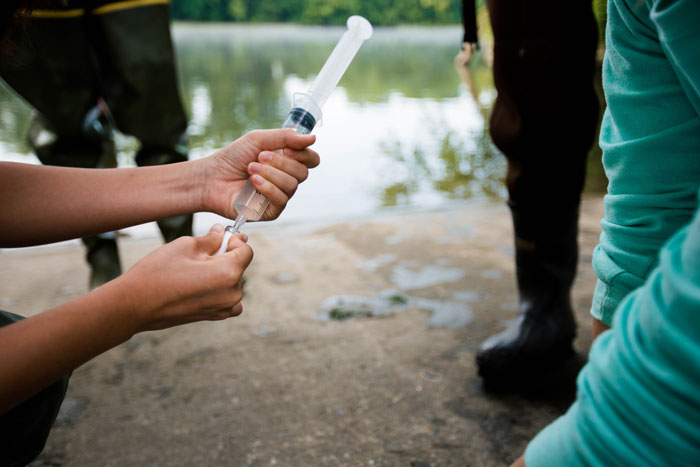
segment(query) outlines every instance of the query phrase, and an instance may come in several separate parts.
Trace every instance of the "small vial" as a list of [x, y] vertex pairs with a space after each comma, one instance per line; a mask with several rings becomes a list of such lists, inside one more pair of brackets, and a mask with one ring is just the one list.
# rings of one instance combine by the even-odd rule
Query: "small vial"
[[230, 239], [235, 233], [239, 233], [241, 227], [245, 224], [246, 220], [245, 216], [239, 215], [236, 219], [233, 225], [230, 225], [225, 228], [224, 236], [221, 244], [219, 248], [215, 254], [217, 255], [225, 253], [227, 251], [228, 245]]

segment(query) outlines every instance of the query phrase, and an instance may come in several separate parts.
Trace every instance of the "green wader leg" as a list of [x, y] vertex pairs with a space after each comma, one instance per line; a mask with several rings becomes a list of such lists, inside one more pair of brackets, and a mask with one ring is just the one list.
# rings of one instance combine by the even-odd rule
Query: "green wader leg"
[[[14, 45], [12, 58], [1, 65], [0, 73], [7, 83], [37, 110], [27, 135], [29, 145], [43, 164], [70, 167], [91, 168], [116, 167], [116, 158], [112, 132], [104, 115], [100, 115], [95, 106], [99, 96], [99, 85], [88, 35], [88, 22], [84, 16], [65, 18], [33, 18], [26, 23], [26, 31], [13, 39]], [[94, 288], [118, 276], [121, 272], [115, 233], [109, 233], [99, 236], [82, 239], [88, 248], [86, 258], [91, 267], [90, 287]]]
[[[40, 116], [35, 117], [28, 133], [28, 141], [42, 163], [48, 165], [88, 168], [107, 168], [116, 167], [116, 156], [112, 134], [103, 118], [96, 112], [90, 111], [85, 121], [82, 132], [76, 137], [59, 137], [53, 130], [50, 123]], [[115, 232], [108, 232], [95, 236], [83, 238], [82, 242], [86, 247], [86, 260], [90, 266], [91, 272], [88, 286], [93, 289], [119, 276], [122, 272]]]
[[[187, 121], [179, 95], [169, 20], [169, 9], [167, 5], [152, 5], [103, 13], [96, 10], [91, 19], [96, 36], [95, 46], [103, 80], [103, 94], [120, 131], [135, 136], [142, 144], [135, 158], [138, 166], [151, 166], [187, 161], [186, 131]], [[165, 241], [169, 242], [183, 235], [192, 235], [192, 215], [184, 215], [159, 221], [158, 225]]]
[[[179, 97], [169, 25], [169, 10], [167, 5], [151, 5], [104, 11], [99, 8], [76, 17], [33, 18], [27, 23], [26, 33], [16, 37], [13, 59], [0, 65], [0, 72], [7, 83], [40, 112], [29, 133], [30, 144], [44, 164], [80, 167], [108, 167], [115, 165], [114, 148], [110, 126], [115, 125], [123, 132], [139, 139], [142, 147], [136, 157], [138, 166], [187, 161], [186, 140], [186, 117]], [[115, 235], [107, 234], [99, 237], [83, 240], [88, 248], [87, 257], [93, 271], [90, 281], [91, 289], [121, 273]], [[192, 233], [192, 215], [159, 221], [159, 227], [166, 242]], [[89, 118], [99, 97], [107, 103], [111, 113]], [[101, 124], [102, 133], [94, 134], [93, 122]], [[107, 4], [115, 2], [100, 2], [100, 8]]]

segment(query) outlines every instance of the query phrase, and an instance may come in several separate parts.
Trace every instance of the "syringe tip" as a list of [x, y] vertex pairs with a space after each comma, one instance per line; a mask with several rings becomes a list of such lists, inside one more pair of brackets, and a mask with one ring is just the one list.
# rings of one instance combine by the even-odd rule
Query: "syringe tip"
[[245, 224], [246, 220], [247, 220], [245, 216], [241, 214], [236, 218], [234, 223], [232, 227], [236, 233], [240, 232], [240, 228]]

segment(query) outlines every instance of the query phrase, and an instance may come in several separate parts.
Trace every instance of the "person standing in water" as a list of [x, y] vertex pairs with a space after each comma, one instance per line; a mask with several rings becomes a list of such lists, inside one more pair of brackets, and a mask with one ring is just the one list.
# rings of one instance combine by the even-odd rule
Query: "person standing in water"
[[[495, 144], [508, 160], [506, 180], [514, 230], [516, 274], [519, 297], [519, 314], [516, 326], [490, 338], [481, 344], [476, 356], [479, 374], [489, 388], [518, 390], [527, 382], [552, 371], [573, 355], [572, 342], [577, 331], [570, 296], [578, 259], [577, 235], [580, 197], [584, 182], [587, 155], [594, 141], [599, 113], [599, 103], [594, 87], [595, 57], [598, 35], [590, 0], [530, 2], [526, 1], [487, 0], [493, 35], [493, 73], [497, 95], [490, 119], [490, 134]], [[478, 44], [475, 0], [463, 0], [462, 7], [464, 30], [462, 60], [465, 64]]]
[[[126, 2], [113, 0], [68, 0], [60, 2], [45, 2], [41, 9], [34, 9], [21, 30], [12, 35], [13, 57], [0, 65], [0, 76], [37, 111], [27, 136], [30, 145], [42, 164], [86, 168], [108, 168], [116, 166], [114, 134], [117, 130], [137, 138], [140, 146], [134, 157], [137, 166], [153, 166], [186, 161], [188, 157], [186, 132], [187, 121], [178, 90], [173, 47], [170, 32], [169, 0], [135, 0]], [[91, 269], [90, 288], [94, 288], [122, 274], [115, 231], [84, 238], [86, 258]], [[165, 243], [184, 235], [192, 235], [192, 215], [184, 215], [157, 221]]]

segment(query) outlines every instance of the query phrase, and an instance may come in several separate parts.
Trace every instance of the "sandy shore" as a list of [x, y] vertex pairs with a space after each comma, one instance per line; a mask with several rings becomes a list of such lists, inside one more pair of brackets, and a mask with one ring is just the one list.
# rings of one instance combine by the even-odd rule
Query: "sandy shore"
[[[591, 252], [599, 237], [602, 198], [590, 198], [583, 203], [580, 234], [581, 256], [573, 300], [580, 326], [576, 346], [579, 357], [566, 371], [563, 383], [527, 398], [485, 394], [475, 370], [474, 353], [479, 343], [517, 315], [509, 212], [503, 205], [479, 204], [430, 213], [398, 213], [356, 222], [309, 227], [274, 225], [249, 230], [256, 257], [247, 274], [243, 316], [223, 322], [203, 323], [139, 335], [74, 371], [64, 408], [37, 465], [100, 466], [386, 465], [391, 466], [503, 465], [518, 456], [535, 433], [565, 410], [572, 396], [573, 377], [590, 344], [589, 307], [595, 279], [590, 264]], [[86, 293], [88, 273], [79, 244], [31, 251], [3, 251], [0, 275], [0, 308], [28, 316]], [[157, 240], [123, 240], [119, 245], [126, 268], [160, 244]]]

